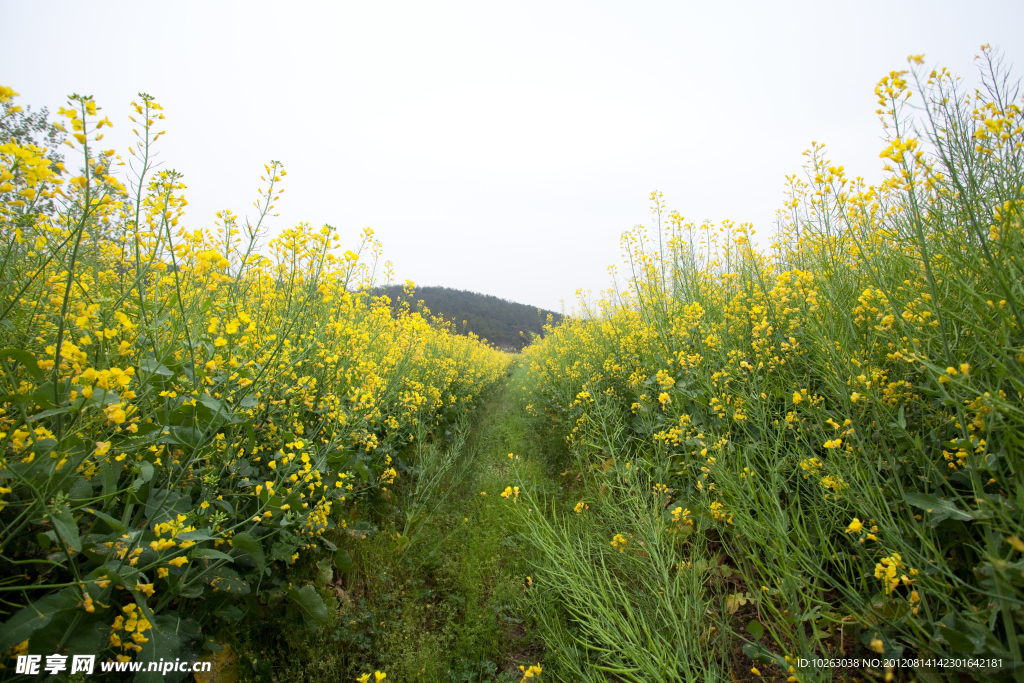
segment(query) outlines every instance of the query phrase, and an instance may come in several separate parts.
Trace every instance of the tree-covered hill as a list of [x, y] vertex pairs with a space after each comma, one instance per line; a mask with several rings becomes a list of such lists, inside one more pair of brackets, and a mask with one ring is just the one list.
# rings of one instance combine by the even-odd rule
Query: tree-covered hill
[[420, 301], [433, 314], [454, 322], [457, 331], [461, 334], [472, 332], [502, 349], [520, 351], [529, 341], [532, 333], [540, 335], [549, 316], [554, 323], [561, 321], [561, 314], [489, 295], [443, 287], [422, 287], [415, 290], [411, 299], [399, 284], [381, 290], [392, 300], [392, 306], [397, 308], [403, 300], [409, 302], [414, 311]]

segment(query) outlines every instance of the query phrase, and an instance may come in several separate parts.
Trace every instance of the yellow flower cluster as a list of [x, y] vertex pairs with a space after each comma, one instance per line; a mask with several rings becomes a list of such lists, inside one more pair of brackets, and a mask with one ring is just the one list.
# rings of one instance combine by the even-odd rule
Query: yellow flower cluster
[[[140, 652], [143, 644], [150, 640], [142, 632], [152, 629], [152, 624], [138, 612], [138, 606], [134, 603], [129, 603], [122, 608], [123, 615], [117, 615], [111, 627], [112, 631], [109, 640], [109, 644], [114, 647], [119, 647], [123, 650], [131, 650], [135, 652]], [[120, 637], [122, 632], [126, 634], [124, 638]]]
[[906, 568], [902, 561], [901, 556], [897, 553], [893, 553], [892, 555], [881, 559], [879, 563], [876, 564], [874, 574], [875, 578], [881, 580], [886, 594], [891, 593], [900, 583], [901, 579], [908, 584], [910, 580], [904, 573], [901, 577], [900, 572]]
[[538, 678], [542, 672], [542, 668], [538, 662], [537, 664], [527, 667], [520, 665], [519, 669], [523, 675], [520, 682], [523, 683], [529, 679], [534, 678]]
[[694, 522], [691, 516], [691, 511], [680, 506], [676, 506], [671, 512], [673, 522], [682, 522], [686, 524], [692, 525]]

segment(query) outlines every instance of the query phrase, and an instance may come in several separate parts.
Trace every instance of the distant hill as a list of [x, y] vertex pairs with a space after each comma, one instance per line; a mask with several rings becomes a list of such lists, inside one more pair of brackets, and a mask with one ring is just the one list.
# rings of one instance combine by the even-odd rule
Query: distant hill
[[[419, 287], [415, 291], [410, 305], [414, 310], [420, 300], [432, 314], [454, 322], [456, 331], [461, 334], [473, 333], [488, 340], [494, 346], [508, 350], [520, 351], [529, 341], [532, 333], [540, 335], [549, 314], [555, 324], [561, 320], [561, 314], [487, 295], [442, 287]], [[390, 298], [395, 309], [408, 298], [399, 284], [378, 290]]]

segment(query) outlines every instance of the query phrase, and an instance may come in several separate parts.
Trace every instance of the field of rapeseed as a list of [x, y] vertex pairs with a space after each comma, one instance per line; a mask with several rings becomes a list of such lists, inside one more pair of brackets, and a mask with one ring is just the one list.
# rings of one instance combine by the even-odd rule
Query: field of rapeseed
[[[222, 210], [213, 229], [186, 229], [183, 177], [154, 163], [165, 113], [148, 94], [131, 105], [136, 142], [122, 154], [101, 144], [110, 122], [89, 97], [71, 96], [57, 123], [17, 106], [12, 89], [0, 91], [0, 680], [24, 680], [13, 662], [75, 654], [127, 664], [204, 659], [211, 673], [140, 671], [132, 680], [261, 681], [684, 681], [1024, 681], [1024, 409], [1024, 277], [1024, 114], [1019, 94], [994, 51], [983, 46], [977, 87], [911, 56], [912, 70], [888, 73], [877, 85], [885, 181], [872, 186], [827, 158], [823, 144], [807, 150], [806, 177], [792, 176], [771, 247], [758, 251], [750, 224], [693, 224], [651, 195], [656, 226], [622, 235], [629, 278], [528, 345], [518, 361], [419, 309], [377, 295], [393, 278], [371, 230], [349, 250], [332, 227], [297, 226], [265, 239], [287, 173], [278, 161], [265, 166], [252, 220]], [[52, 680], [83, 680], [64, 668]]]
[[[535, 618], [546, 645], [545, 674], [572, 681], [776, 680], [802, 683], [833, 678], [1024, 681], [1024, 413], [1020, 399], [1024, 388], [1024, 121], [1019, 94], [993, 52], [984, 46], [977, 89], [944, 70], [930, 71], [911, 57], [912, 72], [890, 72], [875, 88], [886, 142], [881, 151], [887, 179], [872, 187], [828, 159], [818, 143], [806, 152], [806, 179], [795, 176], [769, 252], [753, 248], [751, 225], [696, 225], [667, 210], [659, 193], [652, 194], [655, 229], [626, 232], [621, 243], [632, 271], [625, 284], [527, 350], [523, 403], [542, 429], [559, 428], [567, 447], [549, 454], [565, 491], [548, 498], [521, 481], [517, 505], [532, 544]], [[877, 659], [870, 668], [848, 662]]]
[[[282, 632], [313, 631], [332, 618], [321, 591], [302, 578], [312, 571], [348, 573], [359, 545], [376, 531], [372, 511], [418, 469], [410, 454], [463, 418], [492, 383], [504, 376], [510, 357], [407, 307], [393, 313], [387, 300], [370, 296], [380, 264], [380, 246], [367, 229], [358, 248], [345, 250], [334, 228], [298, 225], [259, 248], [287, 172], [277, 161], [265, 167], [252, 222], [221, 211], [216, 229], [184, 229], [185, 189], [179, 173], [155, 168], [154, 151], [165, 123], [161, 105], [145, 94], [131, 107], [137, 141], [126, 151], [105, 150], [101, 141], [110, 123], [90, 97], [72, 96], [54, 124], [16, 106], [12, 89], [0, 88], [5, 138], [0, 141], [0, 543], [1, 677], [14, 674], [13, 657], [80, 652], [123, 662], [186, 659], [225, 652], [224, 642], [256, 616]], [[185, 674], [140, 673], [134, 680], [180, 680]], [[382, 680], [380, 671], [359, 680]]]

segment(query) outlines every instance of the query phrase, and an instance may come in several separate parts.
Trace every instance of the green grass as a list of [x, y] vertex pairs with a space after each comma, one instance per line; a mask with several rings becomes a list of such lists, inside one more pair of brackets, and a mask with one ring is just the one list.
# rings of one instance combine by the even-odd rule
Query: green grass
[[[378, 532], [347, 545], [354, 559], [352, 571], [336, 580], [336, 570], [322, 571], [314, 565], [297, 570], [307, 580], [315, 580], [329, 606], [332, 622], [314, 634], [296, 625], [294, 632], [282, 634], [276, 626], [254, 626], [243, 634], [238, 644], [241, 680], [293, 680], [328, 681], [349, 680], [376, 669], [387, 673], [389, 681], [486, 682], [519, 681], [519, 667], [543, 660], [543, 648], [526, 617], [528, 571], [526, 529], [513, 509], [516, 504], [499, 497], [502, 490], [514, 481], [509, 453], [524, 453], [531, 448], [526, 415], [503, 386], [485, 398], [484, 404], [430, 444], [409, 451], [420, 481], [396, 481], [391, 501], [378, 502], [372, 521]], [[543, 480], [542, 459], [528, 457], [518, 461], [518, 477]]]

